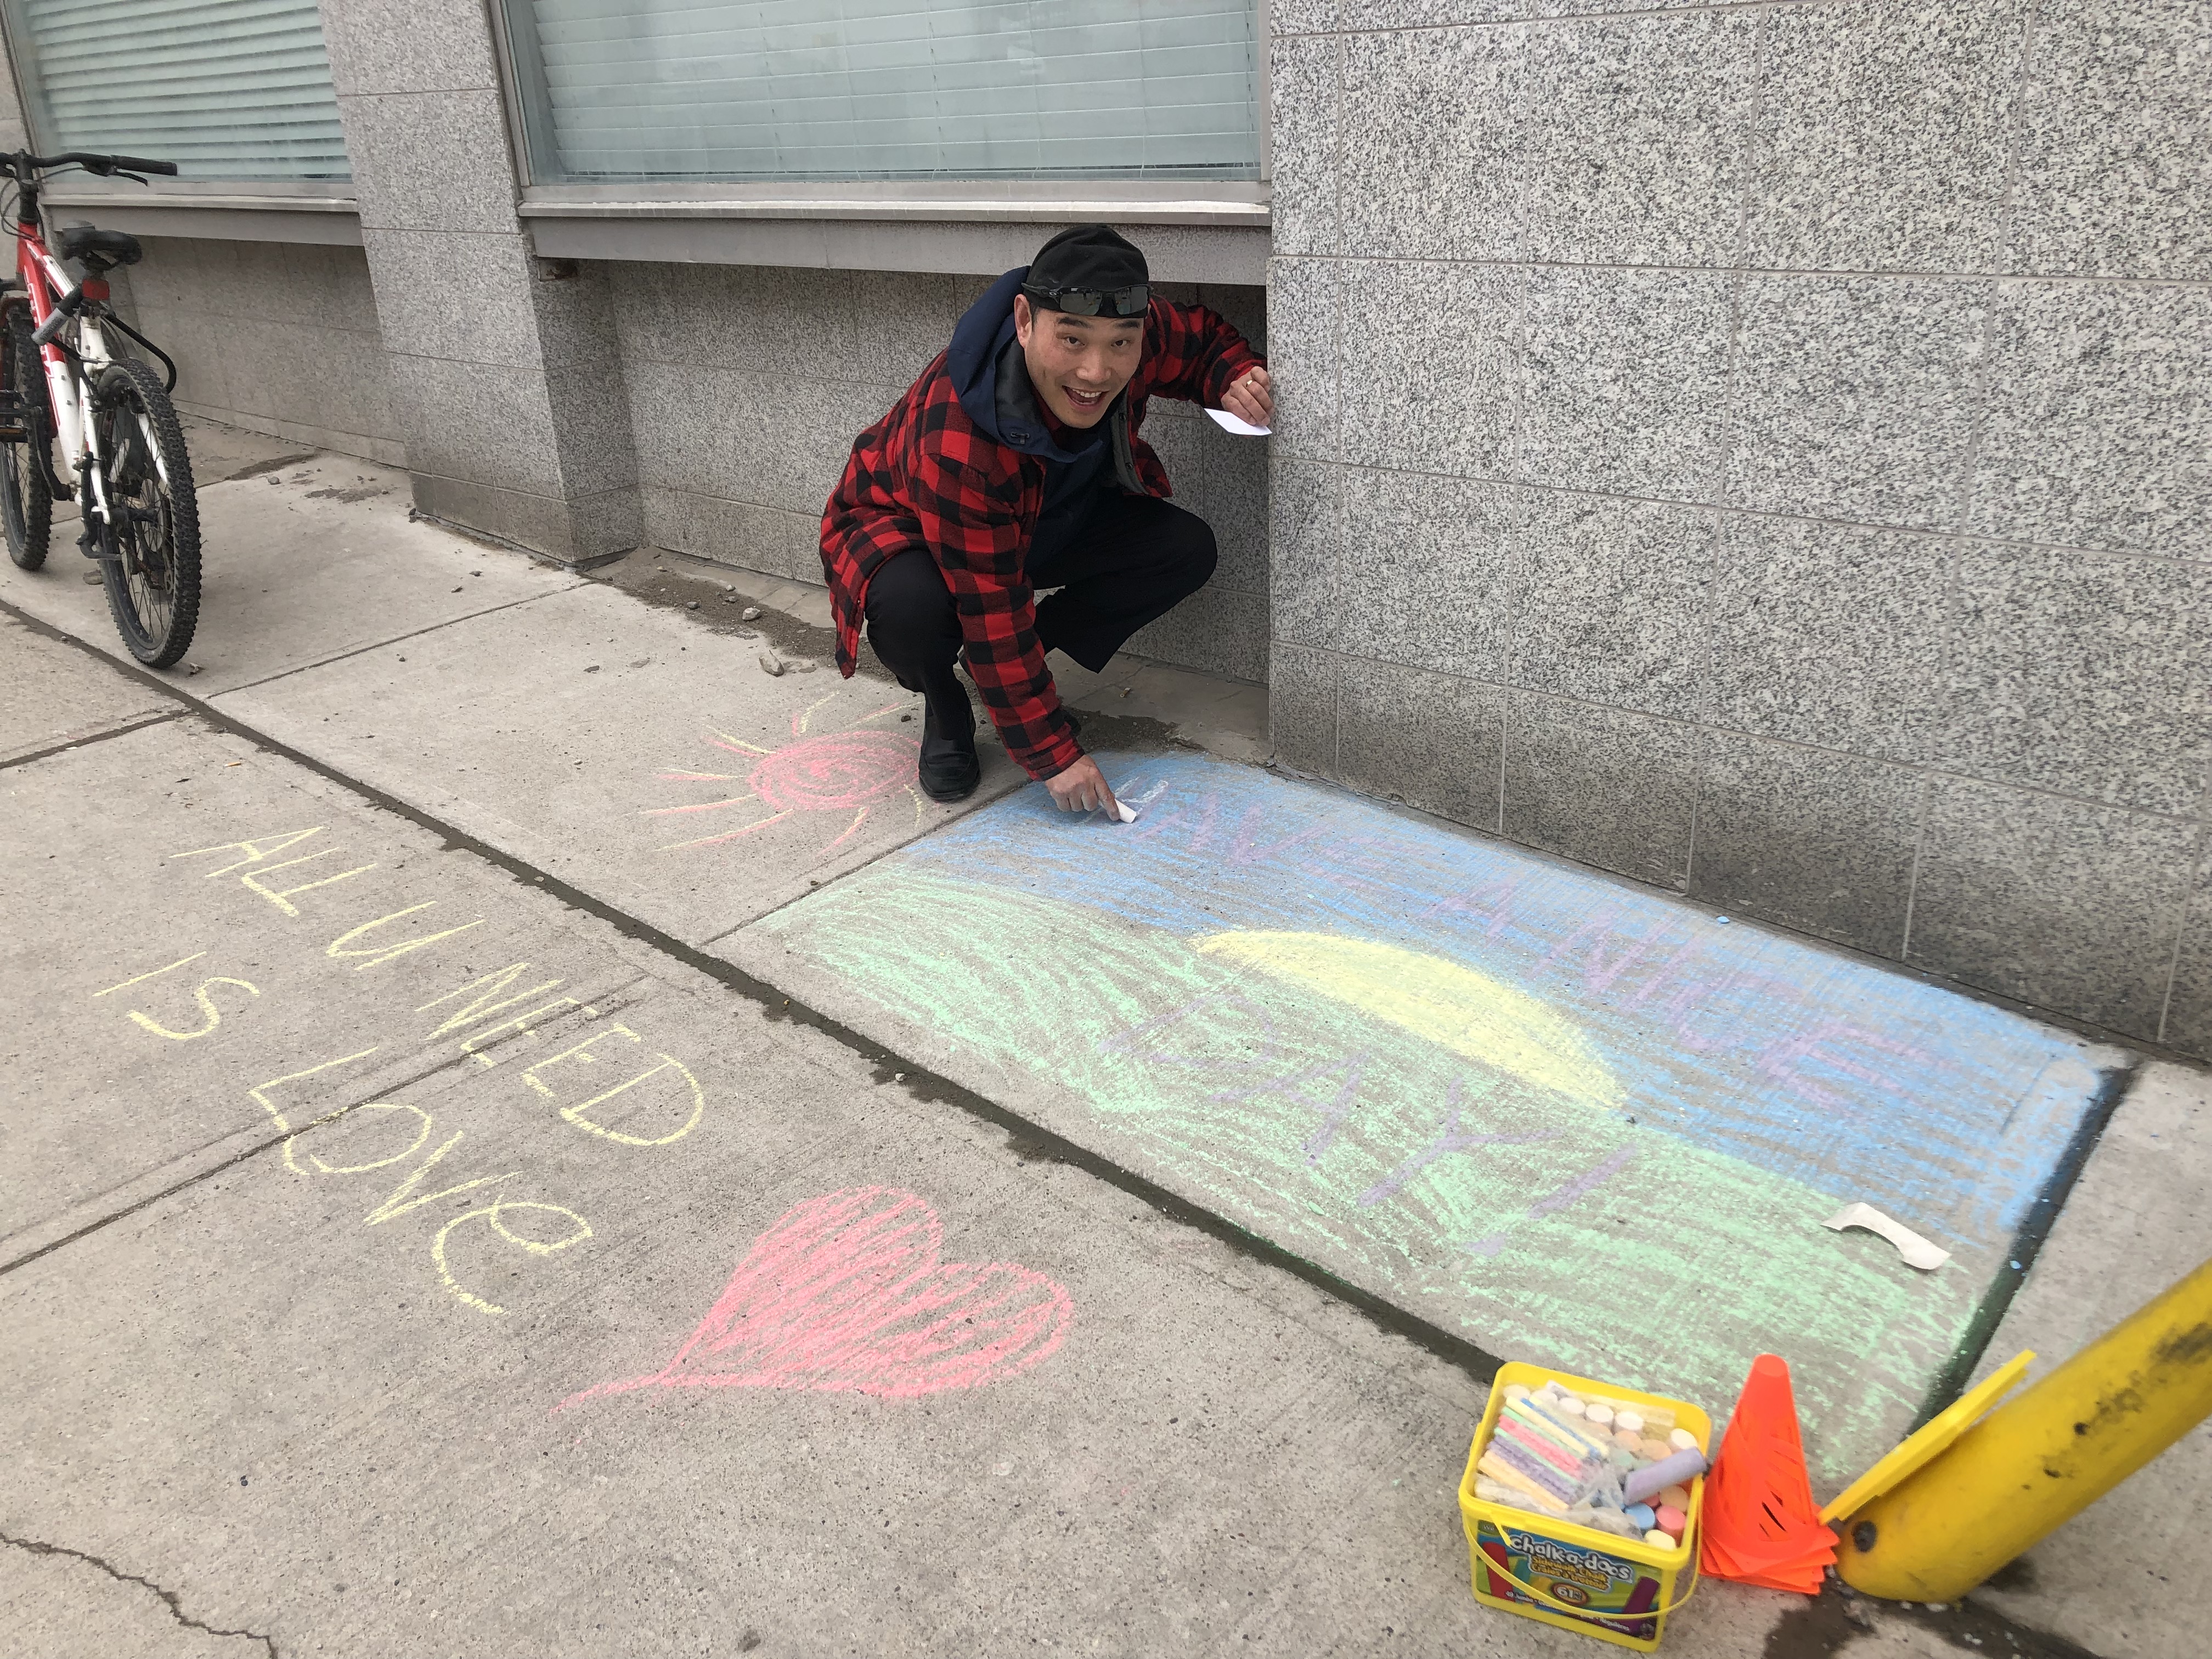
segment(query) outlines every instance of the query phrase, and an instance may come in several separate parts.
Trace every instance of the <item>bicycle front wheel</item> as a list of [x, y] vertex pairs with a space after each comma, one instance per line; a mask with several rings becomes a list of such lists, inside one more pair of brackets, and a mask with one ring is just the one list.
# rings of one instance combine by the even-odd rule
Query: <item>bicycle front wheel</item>
[[49, 445], [52, 428], [48, 395], [40, 350], [33, 340], [33, 324], [27, 307], [19, 303], [5, 308], [5, 329], [0, 329], [0, 397], [12, 406], [22, 435], [0, 443], [0, 522], [12, 561], [24, 570], [37, 570], [44, 565], [49, 548], [52, 501], [41, 462], [41, 451]]
[[139, 661], [156, 669], [172, 665], [182, 657], [193, 636], [200, 602], [201, 556], [196, 491], [181, 428], [161, 378], [140, 361], [119, 358], [102, 368], [94, 392], [110, 522], [102, 568], [112, 613], [127, 647]]

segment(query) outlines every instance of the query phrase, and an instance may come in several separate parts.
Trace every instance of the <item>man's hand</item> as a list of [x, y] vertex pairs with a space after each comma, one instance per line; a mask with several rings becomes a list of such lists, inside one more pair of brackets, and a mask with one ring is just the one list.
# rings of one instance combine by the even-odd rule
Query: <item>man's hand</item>
[[1264, 367], [1255, 367], [1239, 378], [1223, 395], [1223, 408], [1250, 425], [1271, 426], [1273, 408], [1269, 373]]
[[1117, 815], [1115, 799], [1095, 760], [1085, 755], [1059, 774], [1044, 781], [1058, 809], [1082, 812], [1104, 809]]

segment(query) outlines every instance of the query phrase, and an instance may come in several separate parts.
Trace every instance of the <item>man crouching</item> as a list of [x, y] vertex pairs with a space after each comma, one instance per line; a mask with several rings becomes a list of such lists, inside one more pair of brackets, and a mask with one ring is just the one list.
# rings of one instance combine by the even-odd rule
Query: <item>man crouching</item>
[[1008, 752], [1066, 811], [1115, 810], [1113, 793], [1060, 702], [1045, 656], [1054, 648], [1097, 672], [1133, 634], [1203, 586], [1216, 568], [1215, 537], [1202, 520], [1170, 503], [1165, 469], [1138, 434], [1149, 398], [1160, 395], [1223, 409], [1256, 426], [1273, 413], [1267, 373], [1243, 337], [1215, 312], [1151, 296], [1144, 255], [1108, 226], [1088, 224], [1053, 236], [1030, 267], [1007, 272], [963, 316], [949, 343], [886, 416], [860, 434], [823, 519], [820, 544], [836, 619], [838, 667], [852, 676], [863, 623], [879, 658], [902, 685], [927, 700], [918, 782], [935, 800], [963, 799], [980, 780], [972, 710], [955, 668], [962, 657]]

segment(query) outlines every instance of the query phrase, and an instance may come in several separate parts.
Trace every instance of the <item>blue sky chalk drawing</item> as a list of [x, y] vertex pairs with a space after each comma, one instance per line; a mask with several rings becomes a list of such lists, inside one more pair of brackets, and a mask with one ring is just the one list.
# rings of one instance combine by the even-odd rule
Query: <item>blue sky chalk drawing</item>
[[[738, 949], [772, 954], [783, 983], [836, 981], [837, 1003], [873, 1034], [1003, 1099], [1009, 1082], [1053, 1129], [1141, 1170], [1249, 1229], [1497, 1352], [1728, 1409], [1753, 1354], [1771, 1348], [1791, 1363], [1816, 1482], [1839, 1486], [1895, 1441], [1954, 1347], [2117, 1054], [1998, 1009], [1659, 895], [1328, 789], [1202, 758], [1143, 757], [1109, 769], [1153, 802], [1127, 828], [1063, 817], [1033, 788], [969, 817], [745, 930]], [[1954, 1252], [1950, 1264], [1923, 1276], [1879, 1238], [1820, 1226], [1844, 1202], [1867, 1200]]]

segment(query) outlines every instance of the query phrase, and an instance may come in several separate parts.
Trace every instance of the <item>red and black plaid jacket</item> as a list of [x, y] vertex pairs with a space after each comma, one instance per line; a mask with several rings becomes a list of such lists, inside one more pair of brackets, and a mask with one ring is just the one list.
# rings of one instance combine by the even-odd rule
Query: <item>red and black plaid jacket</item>
[[[845, 677], [854, 672], [868, 582], [884, 560], [917, 547], [927, 549], [942, 572], [963, 627], [969, 671], [1009, 753], [1033, 778], [1048, 778], [1073, 763], [1083, 752], [1062, 710], [1035, 629], [1034, 598], [1025, 574], [1026, 557], [1044, 498], [1045, 462], [1000, 442], [970, 418], [941, 352], [887, 415], [860, 434], [822, 521], [820, 544], [837, 627], [837, 661]], [[1147, 494], [1164, 498], [1172, 494], [1164, 467], [1137, 433], [1149, 398], [1158, 395], [1219, 408], [1225, 390], [1260, 361], [1237, 331], [1211, 309], [1153, 298], [1147, 311], [1139, 365], [1125, 392], [1132, 460]]]

